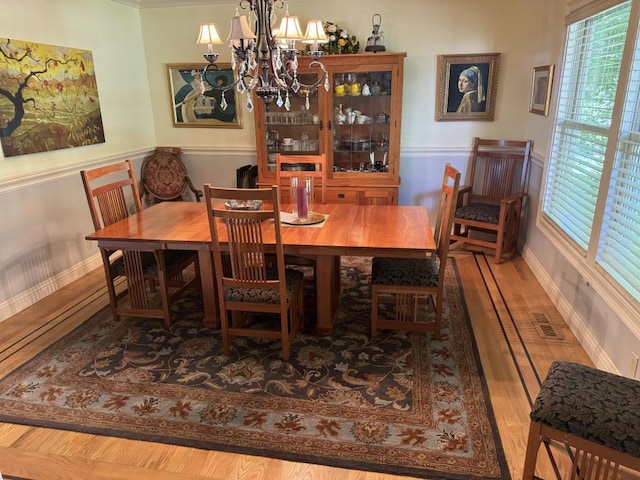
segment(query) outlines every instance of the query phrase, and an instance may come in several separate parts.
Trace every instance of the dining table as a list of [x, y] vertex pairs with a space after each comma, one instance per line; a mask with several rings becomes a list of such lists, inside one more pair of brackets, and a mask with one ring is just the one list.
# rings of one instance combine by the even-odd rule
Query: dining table
[[[434, 237], [426, 210], [423, 206], [363, 205], [340, 203], [312, 205], [311, 210], [326, 217], [323, 222], [313, 225], [281, 225], [283, 248], [285, 255], [303, 256], [315, 260], [316, 302], [316, 333], [328, 334], [332, 331], [341, 293], [340, 276], [340, 260], [342, 256], [357, 256], [368, 257], [377, 256], [423, 258], [431, 254], [435, 248]], [[219, 325], [220, 315], [215, 288], [215, 275], [212, 258], [212, 245], [206, 204], [198, 202], [161, 202], [86, 236], [87, 240], [97, 241], [98, 247], [110, 250], [134, 250], [143, 244], [159, 250], [192, 250], [198, 252], [199, 270], [204, 308], [204, 320], [206, 324]], [[220, 222], [217, 226], [219, 236], [223, 243], [226, 236], [226, 227]], [[290, 205], [283, 204], [280, 209], [284, 212], [291, 212]], [[263, 241], [268, 245], [276, 241], [272, 238], [265, 237]]]

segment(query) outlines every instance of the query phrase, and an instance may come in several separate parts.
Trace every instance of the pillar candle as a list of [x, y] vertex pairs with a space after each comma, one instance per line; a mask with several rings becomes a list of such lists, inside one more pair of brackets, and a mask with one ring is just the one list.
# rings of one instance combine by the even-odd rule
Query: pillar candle
[[297, 210], [298, 218], [307, 218], [308, 214], [308, 201], [307, 192], [304, 185], [296, 187], [296, 194]]

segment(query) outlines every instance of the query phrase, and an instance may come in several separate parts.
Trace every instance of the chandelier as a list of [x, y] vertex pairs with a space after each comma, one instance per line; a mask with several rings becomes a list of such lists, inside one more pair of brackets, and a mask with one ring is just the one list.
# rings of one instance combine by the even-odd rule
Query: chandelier
[[[324, 83], [324, 88], [329, 91], [329, 83], [326, 70], [320, 59], [322, 52], [317, 45], [328, 42], [321, 20], [308, 21], [306, 33], [302, 36], [298, 18], [289, 15], [288, 8], [284, 0], [240, 0], [236, 10], [236, 14], [231, 20], [230, 32], [227, 39], [231, 52], [231, 66], [235, 79], [233, 83], [220, 87], [207, 79], [207, 72], [219, 70], [215, 63], [220, 55], [213, 50], [214, 44], [222, 44], [214, 23], [206, 23], [201, 25], [197, 44], [207, 44], [207, 52], [204, 56], [207, 62], [203, 70], [202, 77], [208, 85], [202, 87], [203, 91], [213, 89], [222, 90], [221, 108], [226, 109], [227, 105], [225, 93], [235, 88], [241, 94], [246, 94], [246, 109], [251, 112], [254, 108], [252, 92], [265, 103], [267, 110], [272, 102], [289, 110], [290, 106], [289, 93], [306, 95], [306, 108], [309, 108], [308, 95]], [[301, 81], [298, 75], [298, 51], [295, 43], [299, 41], [310, 45], [309, 55], [313, 56], [308, 69], [317, 75], [312, 83], [306, 84]], [[286, 10], [278, 28], [273, 28], [277, 21], [275, 8]], [[247, 15], [240, 15], [240, 9], [249, 11]]]

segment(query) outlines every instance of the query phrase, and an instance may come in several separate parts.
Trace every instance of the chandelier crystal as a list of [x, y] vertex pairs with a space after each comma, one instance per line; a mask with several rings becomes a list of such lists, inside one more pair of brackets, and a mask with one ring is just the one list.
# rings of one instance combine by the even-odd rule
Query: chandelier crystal
[[[213, 23], [202, 24], [197, 43], [207, 45], [207, 52], [204, 56], [207, 61], [202, 77], [215, 89], [223, 90], [222, 100], [226, 92], [235, 88], [240, 94], [246, 94], [246, 109], [253, 111], [253, 93], [265, 103], [267, 110], [272, 102], [289, 110], [289, 93], [303, 92], [307, 96], [321, 85], [328, 91], [329, 83], [326, 69], [320, 60], [321, 52], [317, 45], [328, 41], [320, 20], [310, 20], [306, 32], [303, 36], [297, 16], [289, 16], [288, 7], [283, 0], [240, 0], [236, 10], [236, 14], [231, 20], [230, 32], [227, 39], [231, 52], [231, 65], [235, 80], [232, 84], [220, 88], [207, 80], [207, 72], [219, 70], [215, 63], [220, 55], [213, 51], [213, 45], [223, 43], [220, 39]], [[298, 74], [298, 57], [300, 53], [295, 46], [298, 41], [311, 44], [309, 55], [313, 56], [309, 66], [309, 72], [315, 72], [316, 77], [313, 83], [306, 84], [301, 81]], [[278, 28], [273, 27], [277, 24], [276, 9], [285, 9]], [[247, 10], [247, 15], [240, 15], [240, 10]]]

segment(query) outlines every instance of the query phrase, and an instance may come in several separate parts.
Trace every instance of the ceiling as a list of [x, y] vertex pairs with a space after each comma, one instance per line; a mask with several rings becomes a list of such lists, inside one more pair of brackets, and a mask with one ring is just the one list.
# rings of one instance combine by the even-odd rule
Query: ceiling
[[110, 0], [115, 2], [143, 9], [144, 8], [152, 8], [167, 7], [186, 6], [206, 5], [221, 4], [236, 4], [239, 0]]

